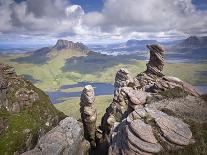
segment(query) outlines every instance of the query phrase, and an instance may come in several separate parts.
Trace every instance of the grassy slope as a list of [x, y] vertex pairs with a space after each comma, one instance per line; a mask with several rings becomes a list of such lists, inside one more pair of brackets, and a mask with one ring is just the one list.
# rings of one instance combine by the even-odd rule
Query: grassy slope
[[[0, 135], [0, 154], [4, 154], [8, 155], [12, 154], [16, 151], [24, 151], [25, 145], [27, 138], [28, 138], [26, 133], [24, 133], [25, 128], [26, 129], [30, 129], [31, 133], [32, 133], [34, 142], [32, 143], [35, 143], [35, 138], [37, 141], [38, 135], [38, 130], [41, 129], [47, 131], [51, 129], [51, 127], [47, 127], [45, 124], [47, 121], [48, 117], [55, 118], [55, 117], [60, 119], [59, 120], [63, 119], [65, 116], [63, 113], [54, 108], [54, 106], [50, 103], [50, 99], [48, 97], [45, 93], [28, 82], [26, 86], [23, 86], [29, 90], [33, 90], [38, 93], [40, 99], [37, 101], [33, 103], [32, 107], [28, 107], [23, 109], [20, 113], [9, 113], [6, 109], [2, 108], [0, 108], [0, 117], [1, 117], [7, 120], [8, 124], [8, 129], [7, 127], [6, 132]], [[16, 101], [14, 96], [15, 96], [16, 89], [18, 90], [18, 85], [17, 88], [13, 88], [14, 89], [11, 93], [10, 90], [7, 95], [9, 101], [9, 103], [12, 99], [14, 103]]]
[[[79, 110], [80, 106], [79, 104], [80, 102], [80, 98], [78, 97], [73, 97], [75, 98], [71, 98], [66, 101], [62, 102], [64, 103], [59, 104], [55, 104], [55, 107], [59, 110], [65, 113], [66, 115], [71, 116], [77, 119], [80, 119], [80, 114]], [[101, 120], [101, 118], [105, 112], [106, 109], [111, 102], [113, 97], [112, 95], [107, 95], [103, 96], [96, 96], [96, 99], [95, 104], [98, 112], [97, 125], [100, 124]]]

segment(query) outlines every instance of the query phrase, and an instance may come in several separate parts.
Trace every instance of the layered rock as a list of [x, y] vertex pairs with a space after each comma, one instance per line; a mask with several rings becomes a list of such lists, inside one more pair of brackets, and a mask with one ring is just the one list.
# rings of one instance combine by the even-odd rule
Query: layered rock
[[22, 154], [23, 155], [64, 155], [62, 154], [69, 155], [83, 155], [87, 154], [88, 151], [90, 146], [89, 142], [88, 142], [84, 139], [83, 130], [81, 123], [74, 119], [75, 118], [68, 117], [61, 121], [60, 121], [58, 125], [50, 131], [40, 138], [35, 148]]
[[166, 114], [157, 109], [158, 106], [153, 106], [157, 102], [166, 98], [173, 97], [183, 97], [190, 96], [199, 97], [200, 95], [193, 86], [177, 78], [165, 76], [162, 72], [164, 65], [164, 49], [158, 45], [150, 45], [146, 46], [150, 49], [150, 59], [147, 65], [146, 71], [137, 75], [134, 80], [127, 69], [121, 69], [117, 72], [114, 85], [115, 88], [113, 101], [107, 109], [102, 119], [101, 128], [103, 132], [103, 137], [106, 137], [108, 144], [108, 154], [141, 154], [145, 155], [151, 154], [155, 154], [166, 151], [172, 151], [180, 149], [194, 142], [192, 133], [188, 125], [178, 118]]
[[162, 73], [164, 65], [164, 49], [159, 45], [147, 45], [147, 46], [150, 51], [150, 59], [146, 66], [147, 66], [147, 70], [142, 73], [139, 73], [136, 78], [138, 80], [139, 84], [138, 86], [144, 87], [145, 85], [149, 85], [154, 83], [156, 80], [156, 79], [164, 76], [164, 74]]
[[112, 139], [109, 150], [109, 154], [140, 154], [144, 155], [147, 154], [158, 153], [163, 150], [167, 150], [171, 149], [171, 150], [180, 148], [180, 147], [188, 145], [193, 142], [192, 139], [192, 133], [190, 130], [188, 125], [179, 119], [175, 118], [155, 109], [144, 108], [142, 109], [138, 109], [134, 111], [125, 119], [118, 125], [113, 127], [112, 134]]
[[94, 90], [92, 86], [90, 85], [86, 85], [88, 86], [85, 86], [82, 92], [81, 97], [80, 107], [81, 117], [83, 123], [84, 129], [84, 133], [85, 137], [90, 143], [93, 149], [94, 148], [96, 147], [95, 139], [96, 125], [97, 115], [97, 111], [95, 107], [95, 101]]
[[122, 68], [116, 73], [114, 86], [115, 88], [124, 87], [131, 86], [129, 85], [133, 86], [134, 81], [129, 71], [125, 68]]

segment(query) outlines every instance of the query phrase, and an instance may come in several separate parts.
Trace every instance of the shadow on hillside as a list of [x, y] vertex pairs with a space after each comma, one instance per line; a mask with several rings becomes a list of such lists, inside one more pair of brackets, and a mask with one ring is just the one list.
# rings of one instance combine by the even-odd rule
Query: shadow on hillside
[[87, 57], [73, 57], [69, 59], [67, 59], [63, 68], [62, 67], [62, 71], [71, 71], [78, 72], [82, 74], [92, 74], [94, 73], [103, 71], [108, 68], [115, 66], [119, 64], [129, 64], [133, 62], [133, 60], [146, 60], [146, 57], [142, 55], [135, 54], [127, 55], [122, 55], [114, 56], [101, 54], [93, 52], [90, 52]]
[[44, 48], [42, 48], [34, 52], [30, 55], [25, 57], [15, 58], [17, 59], [11, 59], [11, 61], [20, 63], [24, 63], [37, 64], [43, 64], [47, 63], [48, 59], [49, 61], [49, 57], [47, 57], [47, 55], [51, 50], [50, 48], [46, 47]]
[[41, 82], [40, 80], [35, 79], [32, 75], [24, 74], [23, 75], [24, 79], [28, 80], [32, 82], [34, 84]]

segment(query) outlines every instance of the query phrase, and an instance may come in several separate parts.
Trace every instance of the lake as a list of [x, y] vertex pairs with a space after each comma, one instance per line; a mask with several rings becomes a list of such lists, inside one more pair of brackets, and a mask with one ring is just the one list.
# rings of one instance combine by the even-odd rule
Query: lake
[[[79, 83], [71, 85], [65, 85], [61, 86], [59, 90], [57, 91], [51, 92], [47, 92], [50, 98], [52, 103], [55, 104], [60, 103], [66, 100], [71, 97], [80, 97], [81, 93], [80, 91], [74, 92], [64, 92], [65, 89], [67, 89], [79, 87], [84, 87], [86, 85], [92, 85], [94, 88], [95, 92], [95, 96], [106, 95], [113, 95], [114, 91], [114, 86], [112, 84], [108, 83], [97, 83], [83, 82], [79, 82]], [[207, 86], [195, 86], [198, 90], [199, 92], [203, 93], [207, 93]]]
[[[96, 96], [105, 95], [112, 95], [114, 92], [114, 86], [112, 84], [108, 83], [97, 83], [83, 82], [79, 82], [79, 83], [71, 85], [65, 85], [61, 86], [59, 90], [54, 92], [47, 92], [48, 96], [49, 95], [52, 102], [54, 104], [63, 102], [65, 99], [63, 98], [76, 97], [80, 97], [81, 93], [80, 91], [74, 92], [64, 92], [65, 89], [67, 89], [79, 87], [84, 87], [86, 85], [92, 85], [94, 89], [95, 93]], [[64, 99], [61, 99], [62, 98]]]

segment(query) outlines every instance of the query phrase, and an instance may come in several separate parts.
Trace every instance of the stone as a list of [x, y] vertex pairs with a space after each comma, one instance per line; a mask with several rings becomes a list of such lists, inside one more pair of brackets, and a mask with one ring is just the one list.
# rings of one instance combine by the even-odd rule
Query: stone
[[0, 74], [0, 91], [7, 88], [8, 87], [8, 83], [7, 80], [5, 80]]
[[180, 120], [175, 118], [171, 116], [163, 116], [165, 117], [160, 117], [155, 119], [156, 124], [158, 125], [163, 133], [163, 136], [168, 140], [173, 143], [177, 144], [178, 145], [188, 145], [190, 142], [191, 137], [192, 139], [192, 133], [189, 128], [189, 126]]
[[129, 98], [129, 100], [132, 102], [128, 102], [131, 104], [129, 104], [133, 109], [142, 108], [145, 103], [146, 103], [147, 95], [144, 91], [135, 90], [131, 89], [130, 91], [126, 93]]
[[60, 155], [64, 154], [77, 155], [83, 155], [87, 153], [89, 149], [89, 145], [87, 141], [84, 140], [83, 135], [83, 129], [80, 123], [76, 120], [70, 117], [68, 117], [61, 121], [60, 122], [58, 126], [57, 126], [47, 133], [40, 138], [35, 148], [22, 154], [23, 155]]
[[145, 152], [156, 153], [160, 152], [162, 148], [160, 144], [158, 143], [152, 143], [144, 141], [137, 136], [134, 135], [133, 132], [132, 133], [128, 127], [126, 127], [126, 132], [128, 139], [127, 139], [131, 145], [135, 146], [137, 149], [142, 150]]
[[122, 68], [116, 73], [114, 87], [117, 88], [122, 87], [126, 87], [131, 85], [132, 86], [134, 82], [134, 81], [129, 71], [125, 68]]
[[94, 148], [96, 147], [95, 142], [96, 123], [97, 117], [97, 111], [95, 105], [95, 101], [94, 90], [92, 86], [90, 85], [86, 85], [88, 86], [85, 86], [81, 94], [80, 105], [81, 118], [83, 123], [84, 131], [85, 138], [90, 142], [92, 148]]
[[[122, 120], [118, 125], [113, 126], [111, 131], [111, 135], [110, 148], [109, 147], [110, 154], [117, 154], [117, 152], [131, 153], [131, 154], [135, 153], [144, 155], [145, 154], [151, 154], [158, 153], [164, 149], [168, 150], [170, 145], [170, 147], [179, 148], [182, 146], [189, 145], [192, 141], [192, 133], [190, 130], [188, 125], [179, 119], [172, 116], [167, 115], [167, 114], [156, 109], [150, 108], [144, 108], [140, 109], [137, 109], [130, 113], [127, 118]], [[158, 142], [158, 137], [160, 137]], [[117, 124], [116, 122], [113, 124]]]
[[5, 132], [8, 126], [8, 122], [5, 118], [1, 117], [0, 118], [0, 135]]
[[18, 102], [14, 102], [12, 105], [12, 107], [10, 111], [14, 113], [19, 113], [21, 110], [20, 106]]
[[156, 75], [159, 76], [163, 76], [164, 74], [162, 73], [164, 64], [164, 49], [159, 45], [147, 45], [147, 47], [150, 51], [150, 59], [147, 65], [147, 69], [146, 71], [147, 73], [151, 73]]
[[157, 141], [152, 131], [152, 127], [149, 125], [138, 119], [137, 119], [133, 121], [129, 124], [129, 127], [138, 137], [144, 141], [151, 143], [157, 143]]

